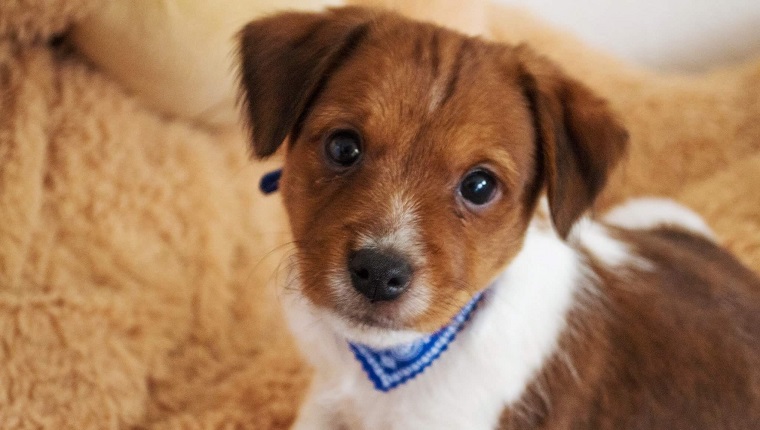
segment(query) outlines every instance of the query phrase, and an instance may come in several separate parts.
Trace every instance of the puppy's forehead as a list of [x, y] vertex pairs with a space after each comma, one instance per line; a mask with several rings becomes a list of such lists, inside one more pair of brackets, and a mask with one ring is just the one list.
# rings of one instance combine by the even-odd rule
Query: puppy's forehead
[[492, 44], [429, 25], [405, 22], [375, 25], [361, 43], [327, 81], [310, 117], [311, 125], [318, 134], [343, 126], [358, 127], [372, 147], [384, 146], [389, 151], [408, 157], [415, 153], [418, 157], [430, 156], [430, 150], [454, 159], [441, 161], [448, 165], [480, 158], [495, 158], [486, 154], [502, 150], [501, 159], [509, 158], [514, 143], [532, 139], [532, 126], [528, 108], [517, 83], [517, 63], [507, 47]]

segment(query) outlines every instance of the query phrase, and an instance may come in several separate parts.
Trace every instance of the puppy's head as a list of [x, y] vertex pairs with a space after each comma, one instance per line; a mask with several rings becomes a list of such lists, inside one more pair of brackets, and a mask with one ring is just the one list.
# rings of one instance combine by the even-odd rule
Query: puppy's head
[[603, 101], [529, 49], [495, 44], [388, 13], [357, 8], [342, 8], [320, 13], [288, 13], [253, 22], [241, 32], [242, 79], [244, 102], [252, 129], [253, 150], [258, 157], [271, 156], [285, 140], [287, 153], [281, 187], [296, 244], [300, 288], [308, 300], [350, 326], [395, 330], [431, 331], [443, 325], [477, 292], [485, 288], [519, 251], [538, 198], [545, 191], [555, 229], [564, 239], [577, 218], [591, 205], [625, 146], [626, 134]]

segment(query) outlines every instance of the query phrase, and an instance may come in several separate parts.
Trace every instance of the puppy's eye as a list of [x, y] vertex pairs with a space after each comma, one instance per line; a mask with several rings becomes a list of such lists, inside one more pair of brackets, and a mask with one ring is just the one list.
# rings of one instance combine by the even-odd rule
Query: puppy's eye
[[349, 130], [340, 130], [331, 134], [327, 139], [325, 145], [326, 155], [329, 161], [340, 167], [349, 167], [357, 162], [361, 154], [361, 145], [359, 136], [356, 132]]
[[470, 203], [478, 206], [483, 205], [491, 201], [494, 197], [496, 193], [497, 183], [494, 177], [488, 172], [484, 170], [474, 170], [466, 175], [462, 180], [459, 187], [459, 192], [464, 199]]

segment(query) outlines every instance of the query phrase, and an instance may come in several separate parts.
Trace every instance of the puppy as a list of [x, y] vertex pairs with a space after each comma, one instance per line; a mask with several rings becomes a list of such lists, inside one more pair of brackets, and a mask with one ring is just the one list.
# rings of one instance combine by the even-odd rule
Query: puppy
[[390, 13], [356, 8], [342, 8], [320, 13], [285, 13], [251, 23], [240, 33], [244, 106], [252, 127], [253, 150], [258, 157], [271, 156], [285, 140], [288, 146], [280, 185], [297, 249], [283, 299], [293, 332], [316, 373], [294, 429], [396, 429], [760, 429], [760, 280], [709, 239], [709, 231], [695, 214], [670, 202], [646, 200], [616, 209], [605, 223], [584, 217], [625, 151], [627, 133], [603, 100], [530, 49], [492, 43]]

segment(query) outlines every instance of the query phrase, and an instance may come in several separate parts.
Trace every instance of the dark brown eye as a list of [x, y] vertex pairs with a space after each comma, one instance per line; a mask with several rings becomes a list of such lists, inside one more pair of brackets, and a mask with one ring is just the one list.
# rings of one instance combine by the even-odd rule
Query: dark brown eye
[[471, 204], [478, 206], [486, 204], [492, 200], [496, 193], [497, 183], [492, 174], [484, 170], [474, 170], [466, 175], [462, 180], [459, 187], [459, 191], [462, 197]]
[[329, 161], [340, 167], [349, 167], [357, 162], [361, 155], [361, 145], [359, 136], [356, 132], [349, 130], [339, 130], [331, 134], [326, 141], [325, 146], [326, 155]]

